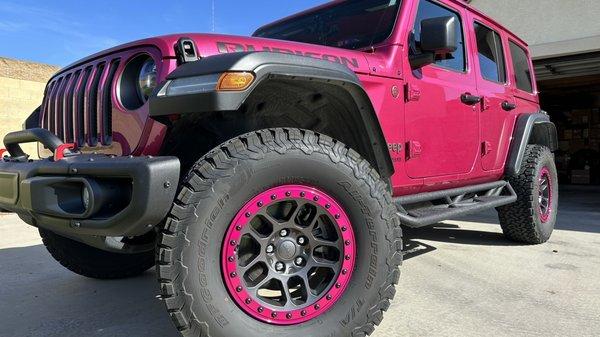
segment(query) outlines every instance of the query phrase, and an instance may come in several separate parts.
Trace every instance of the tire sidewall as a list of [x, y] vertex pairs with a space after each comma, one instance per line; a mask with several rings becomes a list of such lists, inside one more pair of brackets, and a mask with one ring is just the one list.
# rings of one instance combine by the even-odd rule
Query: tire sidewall
[[[184, 282], [186, 291], [191, 293], [194, 300], [191, 308], [199, 321], [208, 323], [210, 335], [222, 337], [247, 336], [258, 330], [261, 336], [327, 336], [350, 335], [353, 329], [366, 323], [368, 309], [379, 302], [378, 286], [385, 282], [388, 270], [386, 258], [392, 254], [392, 247], [386, 239], [386, 232], [390, 230], [391, 214], [383, 214], [385, 208], [381, 204], [383, 197], [372, 197], [374, 180], [369, 177], [360, 177], [360, 172], [347, 164], [347, 159], [341, 158], [336, 162], [330, 156], [317, 152], [308, 155], [297, 149], [291, 149], [285, 153], [268, 152], [263, 159], [240, 161], [230, 171], [232, 175], [216, 180], [213, 186], [214, 195], [196, 204], [196, 216], [188, 226], [187, 235], [188, 243], [182, 253], [182, 262], [189, 270]], [[225, 286], [221, 270], [221, 254], [223, 241], [229, 224], [244, 204], [260, 193], [274, 187], [289, 184], [299, 184], [313, 186], [330, 195], [344, 208], [351, 221], [356, 238], [357, 256], [352, 278], [343, 296], [326, 312], [313, 320], [293, 326], [276, 326], [260, 322], [252, 318], [237, 306], [230, 296]]]

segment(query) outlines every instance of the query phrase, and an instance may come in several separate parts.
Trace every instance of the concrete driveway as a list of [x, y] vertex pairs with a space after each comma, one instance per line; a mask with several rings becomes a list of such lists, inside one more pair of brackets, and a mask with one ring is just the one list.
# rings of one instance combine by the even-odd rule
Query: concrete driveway
[[[562, 201], [557, 229], [549, 243], [538, 246], [520, 246], [504, 240], [494, 212], [455, 221], [448, 221], [430, 228], [405, 231], [406, 256], [397, 297], [374, 336], [532, 336], [600, 336], [600, 191], [583, 188], [567, 188], [562, 191]], [[137, 278], [118, 281], [100, 281], [87, 279], [70, 273], [53, 260], [42, 246], [36, 230], [23, 224], [13, 215], [0, 215], [0, 336], [124, 336], [173, 337], [179, 336], [172, 326], [159, 299], [154, 271]]]

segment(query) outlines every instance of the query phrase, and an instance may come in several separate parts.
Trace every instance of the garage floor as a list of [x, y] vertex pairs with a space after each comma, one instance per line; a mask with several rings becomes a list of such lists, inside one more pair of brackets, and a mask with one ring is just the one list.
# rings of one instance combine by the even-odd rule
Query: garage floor
[[[567, 335], [600, 336], [600, 193], [597, 188], [567, 187], [562, 190], [562, 200], [557, 230], [548, 244], [537, 246], [520, 246], [504, 240], [494, 212], [455, 221], [448, 221], [431, 228], [405, 231], [407, 251], [398, 293], [382, 324], [373, 336], [476, 336], [485, 335], [508, 336], [562, 336]], [[0, 336], [123, 336], [174, 337], [178, 335], [171, 326], [158, 297], [154, 271], [137, 278], [120, 281], [96, 281], [73, 275], [53, 261], [40, 242], [35, 230], [22, 224], [14, 215], [0, 215]]]

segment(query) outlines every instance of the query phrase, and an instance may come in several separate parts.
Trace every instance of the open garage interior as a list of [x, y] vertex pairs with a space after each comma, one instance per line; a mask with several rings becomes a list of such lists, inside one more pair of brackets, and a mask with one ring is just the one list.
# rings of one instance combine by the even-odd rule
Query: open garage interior
[[561, 183], [580, 185], [600, 185], [600, 53], [591, 53], [557, 58], [542, 59], [535, 61], [535, 70], [537, 77], [542, 109], [548, 112], [557, 126], [559, 141], [559, 149], [556, 153], [556, 159]]

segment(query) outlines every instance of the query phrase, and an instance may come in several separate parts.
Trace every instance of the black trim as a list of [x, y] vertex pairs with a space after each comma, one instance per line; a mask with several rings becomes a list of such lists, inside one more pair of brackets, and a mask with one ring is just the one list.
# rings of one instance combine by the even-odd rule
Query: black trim
[[24, 124], [24, 129], [28, 129], [39, 128], [40, 126], [40, 120], [41, 106], [40, 106], [32, 112], [28, 118], [26, 120]]
[[523, 161], [525, 152], [527, 145], [534, 144], [542, 145], [547, 147], [553, 152], [558, 149], [558, 138], [556, 126], [550, 120], [549, 116], [541, 112], [536, 113], [525, 114], [518, 117], [513, 135], [513, 140], [510, 149], [506, 170], [506, 175], [515, 175], [520, 173], [520, 168]]
[[[250, 88], [242, 92], [212, 92], [175, 96], [161, 96], [153, 95], [149, 100], [150, 116], [155, 117], [170, 115], [238, 110], [260, 83], [273, 79], [283, 79], [324, 83], [342, 88], [349, 93], [354, 100], [360, 114], [360, 120], [364, 126], [361, 135], [371, 146], [375, 163], [372, 162], [382, 177], [389, 177], [394, 173], [393, 164], [389, 155], [385, 139], [372, 104], [355, 73], [344, 65], [302, 56], [267, 52], [242, 52], [216, 55], [180, 66], [167, 77], [167, 81], [158, 87], [163, 88], [176, 79], [198, 77], [230, 71], [251, 72], [256, 75], [256, 79]], [[160, 93], [165, 91], [156, 89], [155, 93]]]
[[54, 152], [59, 146], [63, 144], [62, 140], [47, 130], [39, 128], [37, 128], [8, 133], [4, 138], [4, 145], [13, 160], [14, 159], [27, 158], [28, 156], [19, 145], [24, 143], [39, 142], [51, 151]]
[[507, 205], [513, 203], [517, 200], [517, 196], [511, 185], [506, 181], [498, 181], [494, 182], [452, 189], [411, 195], [395, 198], [393, 200], [399, 210], [398, 215], [401, 221], [401, 224], [409, 227], [416, 228], [427, 226], [449, 219], [479, 212], [484, 210]]
[[[7, 160], [0, 161], [0, 186], [11, 186], [0, 193], [0, 207], [17, 213], [24, 221], [32, 225], [72, 237], [83, 237], [91, 235], [114, 237], [125, 236], [139, 236], [148, 232], [160, 223], [170, 209], [176, 193], [180, 167], [179, 160], [173, 157], [111, 157], [103, 155], [73, 155], [56, 162], [47, 159], [38, 161], [18, 162]], [[82, 188], [87, 188], [90, 193], [88, 207], [83, 207]]]

